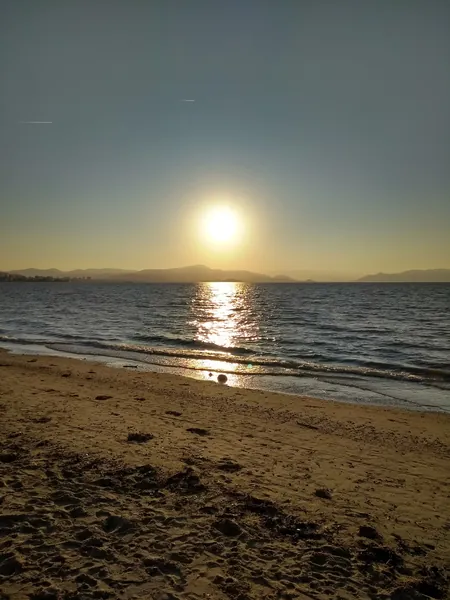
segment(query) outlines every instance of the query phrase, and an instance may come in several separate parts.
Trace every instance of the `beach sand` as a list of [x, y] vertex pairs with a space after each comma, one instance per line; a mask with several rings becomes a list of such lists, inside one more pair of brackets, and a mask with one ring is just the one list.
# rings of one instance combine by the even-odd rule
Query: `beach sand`
[[154, 598], [158, 599], [361, 598], [401, 600], [448, 597], [450, 572], [450, 416], [353, 405], [237, 388], [170, 375], [107, 367], [93, 362], [56, 357], [20, 356], [0, 352], [0, 599]]

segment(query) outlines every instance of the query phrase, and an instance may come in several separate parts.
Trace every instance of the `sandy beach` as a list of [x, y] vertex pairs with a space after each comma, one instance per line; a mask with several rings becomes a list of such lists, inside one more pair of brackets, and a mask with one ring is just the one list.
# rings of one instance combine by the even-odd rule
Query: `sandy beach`
[[398, 411], [241, 389], [164, 374], [144, 373], [131, 368], [116, 369], [92, 362], [57, 357], [21, 356], [0, 352], [0, 599], [151, 598], [159, 599], [358, 598], [402, 600], [449, 597], [450, 563], [450, 416], [443, 414]]

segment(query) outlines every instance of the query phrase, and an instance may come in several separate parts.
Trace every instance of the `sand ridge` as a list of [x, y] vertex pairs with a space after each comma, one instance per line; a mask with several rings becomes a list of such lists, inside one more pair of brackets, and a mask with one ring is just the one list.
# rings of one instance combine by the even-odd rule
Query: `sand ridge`
[[227, 387], [171, 375], [143, 373], [63, 358], [15, 356], [0, 352], [0, 590], [0, 598], [233, 598], [243, 600], [261, 598], [447, 598], [450, 557], [450, 516], [449, 493], [450, 421], [449, 416], [356, 406]]

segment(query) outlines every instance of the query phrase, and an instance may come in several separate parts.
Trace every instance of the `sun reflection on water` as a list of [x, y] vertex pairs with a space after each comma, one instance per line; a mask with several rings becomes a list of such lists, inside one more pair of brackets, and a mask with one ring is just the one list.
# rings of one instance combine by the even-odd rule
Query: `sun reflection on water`
[[206, 319], [198, 323], [197, 339], [203, 342], [216, 345], [222, 348], [226, 348], [233, 346], [233, 342], [239, 322], [237, 318], [236, 309], [240, 308], [239, 297], [237, 293], [237, 283], [215, 282], [202, 286], [202, 293], [201, 304], [204, 305], [204, 309]]
[[[227, 372], [228, 382], [232, 385], [242, 385], [240, 375], [229, 372], [237, 371], [239, 367], [236, 363], [220, 360], [220, 355], [229, 354], [245, 355], [248, 350], [246, 344], [258, 339], [259, 331], [259, 326], [252, 309], [249, 286], [243, 283], [235, 282], [212, 282], [199, 285], [191, 306], [193, 319], [189, 323], [193, 329], [194, 338], [200, 342], [214, 354], [214, 358], [197, 361], [205, 365], [205, 378], [210, 378], [209, 371], [217, 372], [221, 370]], [[242, 372], [242, 363], [239, 368]]]

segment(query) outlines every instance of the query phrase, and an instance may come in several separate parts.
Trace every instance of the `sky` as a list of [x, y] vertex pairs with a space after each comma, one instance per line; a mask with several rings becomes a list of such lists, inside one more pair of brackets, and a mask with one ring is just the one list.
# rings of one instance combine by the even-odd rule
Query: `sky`
[[[4, 0], [0, 30], [0, 269], [41, 268], [164, 268], [203, 263], [215, 268], [242, 268], [266, 272], [316, 271], [355, 274], [423, 268], [450, 268], [450, 4], [444, 0], [316, 0], [72, 0]], [[238, 218], [240, 234], [233, 243], [213, 244], [201, 229], [202, 215], [213, 206], [228, 206]]]

